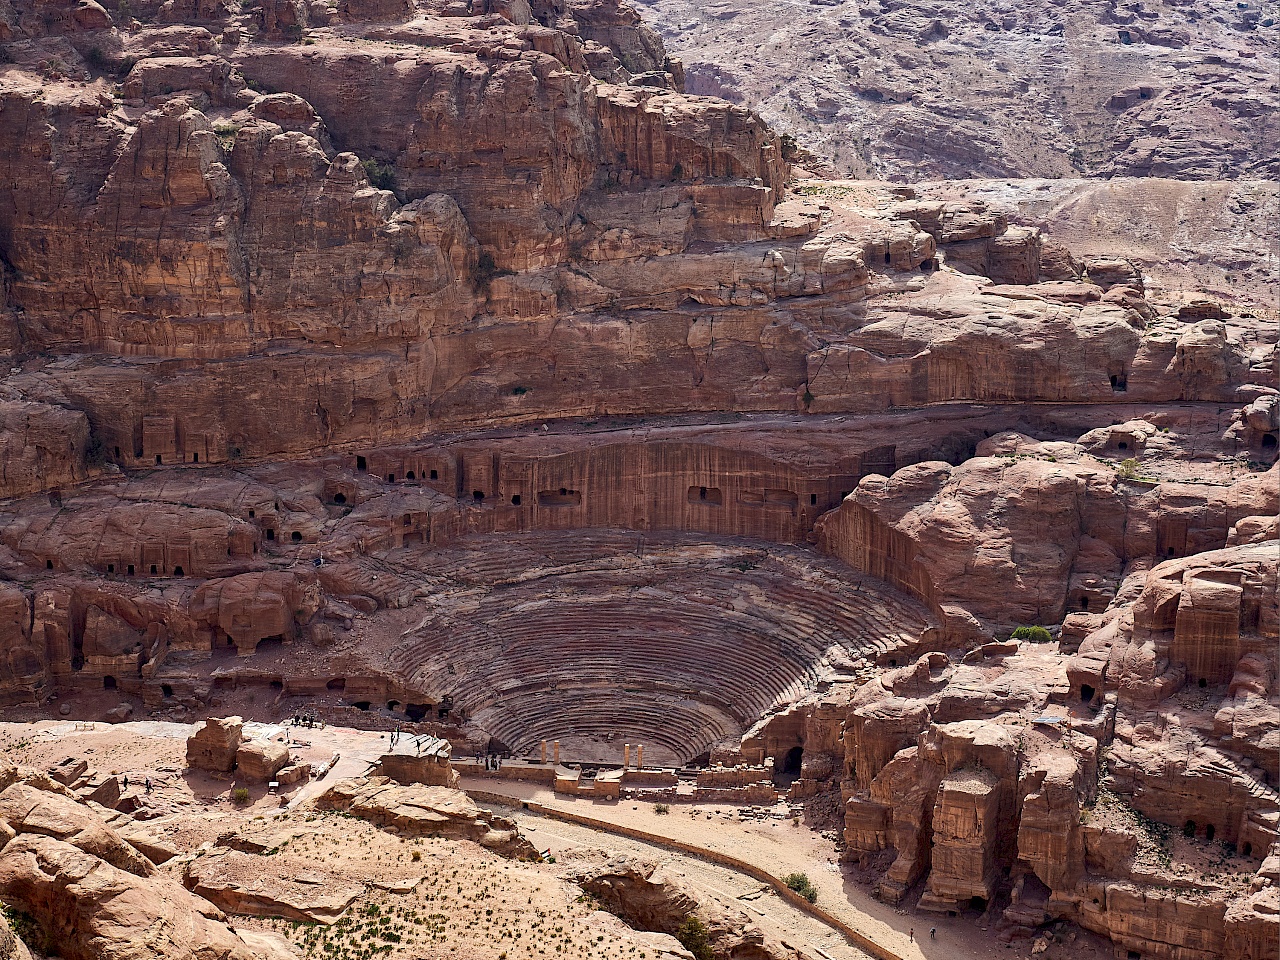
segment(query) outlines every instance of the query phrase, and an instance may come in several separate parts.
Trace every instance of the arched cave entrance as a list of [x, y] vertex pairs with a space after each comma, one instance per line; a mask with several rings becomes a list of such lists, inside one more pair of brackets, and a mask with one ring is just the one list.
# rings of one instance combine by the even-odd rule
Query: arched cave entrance
[[113, 676], [108, 675], [103, 677], [103, 688], [109, 690], [117, 689], [117, 679]]
[[796, 746], [788, 750], [783, 754], [775, 758], [774, 769], [774, 781], [781, 783], [788, 783], [798, 778], [801, 773], [803, 758], [803, 746]]
[[1086, 684], [1082, 684], [1080, 694], [1081, 702], [1087, 704], [1091, 703], [1095, 695], [1095, 689], [1090, 685]]

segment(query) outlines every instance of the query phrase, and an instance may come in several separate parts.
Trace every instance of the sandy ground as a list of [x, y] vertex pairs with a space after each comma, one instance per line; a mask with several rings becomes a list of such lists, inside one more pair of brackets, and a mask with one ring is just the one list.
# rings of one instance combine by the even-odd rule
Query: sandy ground
[[[341, 727], [299, 728], [249, 723], [245, 735], [288, 742], [296, 757], [329, 767], [323, 776], [281, 796], [253, 784], [247, 806], [232, 803], [233, 776], [186, 771], [185, 740], [196, 725], [149, 720], [115, 725], [70, 721], [41, 721], [34, 723], [0, 722], [0, 758], [44, 769], [68, 757], [83, 757], [96, 772], [129, 775], [129, 790], [143, 805], [133, 816], [150, 833], [187, 855], [230, 831], [289, 834], [289, 851], [271, 866], [287, 877], [318, 868], [366, 886], [366, 891], [329, 933], [291, 922], [253, 919], [246, 924], [283, 931], [309, 955], [346, 956], [364, 936], [395, 934], [383, 942], [389, 958], [506, 956], [506, 960], [547, 960], [538, 949], [550, 928], [561, 954], [644, 959], [644, 937], [578, 899], [581, 891], [566, 879], [586, 860], [618, 851], [661, 863], [682, 876], [702, 897], [717, 900], [757, 922], [768, 938], [782, 941], [814, 959], [861, 960], [866, 956], [836, 931], [782, 900], [752, 877], [692, 856], [598, 830], [559, 821], [518, 808], [526, 800], [732, 855], [781, 876], [804, 872], [817, 889], [821, 906], [868, 937], [910, 960], [967, 960], [1030, 955], [1031, 943], [1001, 944], [969, 918], [936, 917], [886, 905], [874, 899], [839, 862], [833, 834], [778, 815], [744, 818], [737, 807], [675, 804], [663, 815], [654, 803], [566, 798], [536, 784], [488, 779], [463, 782], [462, 787], [510, 797], [514, 807], [498, 811], [514, 817], [536, 846], [555, 855], [558, 864], [513, 865], [470, 843], [423, 840], [414, 845], [350, 818], [316, 813], [306, 803], [338, 779], [363, 775], [387, 747], [388, 734]], [[1044, 960], [1104, 958], [1093, 938], [1052, 945]], [[397, 894], [378, 888], [377, 883], [420, 878], [412, 891]], [[180, 856], [165, 869], [180, 871], [186, 858]]]

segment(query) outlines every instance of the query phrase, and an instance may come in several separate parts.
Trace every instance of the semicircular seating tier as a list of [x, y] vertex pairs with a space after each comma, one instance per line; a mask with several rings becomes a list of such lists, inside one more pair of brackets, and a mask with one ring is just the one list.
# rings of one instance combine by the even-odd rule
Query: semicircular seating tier
[[740, 539], [593, 530], [470, 537], [447, 549], [430, 552], [396, 551], [388, 560], [426, 575], [434, 587], [419, 607], [423, 614], [391, 653], [392, 667], [406, 687], [438, 700], [448, 696], [478, 726], [519, 754], [534, 753], [542, 740], [560, 740], [564, 759], [618, 762], [625, 743], [645, 744], [647, 762], [684, 763], [717, 744], [735, 738], [766, 714], [807, 694], [822, 680], [854, 673], [860, 665], [917, 640], [931, 624], [930, 614], [919, 602], [808, 549]]

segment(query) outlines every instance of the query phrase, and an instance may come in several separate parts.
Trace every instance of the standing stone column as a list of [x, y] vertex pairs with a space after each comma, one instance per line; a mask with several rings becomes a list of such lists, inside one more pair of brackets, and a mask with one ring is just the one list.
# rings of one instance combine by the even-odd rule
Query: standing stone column
[[545, 739], [541, 741], [541, 763], [547, 763], [547, 742]]
[[644, 748], [642, 744], [637, 744], [637, 758], [636, 769], [638, 770], [643, 769]]
[[630, 764], [631, 748], [631, 744], [627, 743], [624, 746], [624, 763], [623, 767], [625, 772], [629, 768]]
[[554, 743], [554, 763], [558, 765], [560, 762], [560, 744], [557, 739]]

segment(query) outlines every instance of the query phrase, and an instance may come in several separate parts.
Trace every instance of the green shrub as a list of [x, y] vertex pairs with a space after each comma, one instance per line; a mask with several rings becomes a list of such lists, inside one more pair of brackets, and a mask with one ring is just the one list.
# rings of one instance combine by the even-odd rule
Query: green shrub
[[804, 897], [810, 903], [815, 903], [818, 897], [818, 892], [805, 873], [795, 872], [784, 877], [784, 883], [788, 888]]
[[655, 805], [654, 810], [655, 814], [662, 815], [666, 815], [670, 813], [670, 808], [668, 804], [664, 803], [659, 803]]
[[363, 167], [371, 184], [379, 189], [388, 190], [394, 190], [395, 174], [394, 166], [384, 165], [373, 159], [366, 159], [361, 161]]
[[250, 795], [248, 789], [244, 787], [237, 787], [232, 790], [231, 797], [234, 804], [241, 806], [248, 804], [250, 799]]
[[712, 956], [707, 928], [696, 916], [688, 916], [682, 921], [675, 934], [676, 939], [698, 960], [711, 960]]
[[1049, 630], [1042, 626], [1022, 626], [1015, 629], [1012, 634], [1012, 638], [1016, 640], [1024, 640], [1035, 643], [1046, 643], [1051, 642], [1053, 638]]

